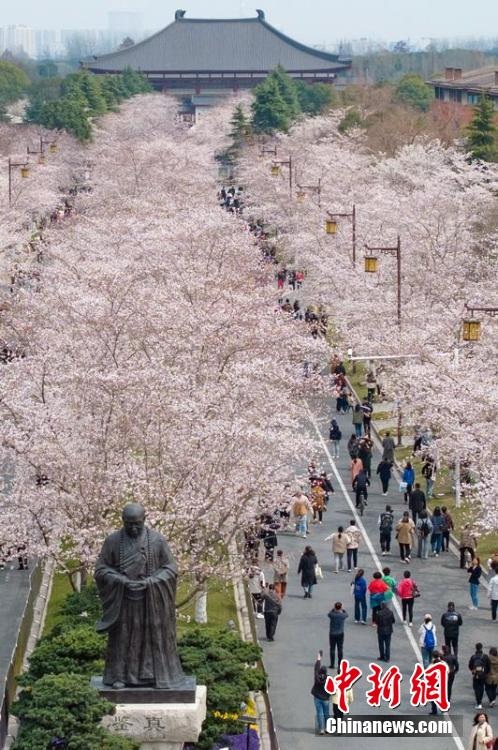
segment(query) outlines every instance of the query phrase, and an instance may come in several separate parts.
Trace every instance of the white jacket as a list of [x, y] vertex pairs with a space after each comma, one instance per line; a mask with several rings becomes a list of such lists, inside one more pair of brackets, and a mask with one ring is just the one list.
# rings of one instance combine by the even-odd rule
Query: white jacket
[[436, 627], [432, 621], [428, 625], [424, 622], [420, 627], [418, 631], [419, 635], [419, 646], [420, 648], [424, 647], [425, 635], [426, 631], [432, 629], [434, 637], [434, 648], [438, 647], [437, 646], [437, 642]]
[[498, 600], [498, 572], [489, 580], [489, 586], [488, 597], [493, 600]]

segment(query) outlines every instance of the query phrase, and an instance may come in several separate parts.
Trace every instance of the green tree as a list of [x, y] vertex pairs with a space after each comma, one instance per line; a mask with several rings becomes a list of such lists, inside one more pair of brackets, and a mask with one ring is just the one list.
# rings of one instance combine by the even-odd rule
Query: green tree
[[105, 639], [96, 632], [93, 623], [70, 628], [64, 627], [60, 633], [57, 627], [47, 636], [41, 639], [37, 644], [30, 658], [28, 672], [20, 679], [23, 685], [31, 684], [45, 675], [67, 673], [87, 675], [89, 677], [102, 671], [104, 653], [105, 649]]
[[341, 134], [345, 134], [350, 130], [354, 128], [361, 127], [364, 125], [360, 112], [354, 108], [349, 109], [344, 117], [339, 124], [338, 129]]
[[27, 90], [30, 84], [30, 80], [25, 72], [15, 64], [4, 60], [0, 60], [0, 105], [6, 105], [19, 99]]
[[239, 104], [236, 107], [230, 120], [231, 130], [229, 134], [232, 140], [232, 145], [229, 150], [231, 152], [236, 152], [241, 148], [245, 141], [251, 134], [251, 125], [245, 113], [243, 106]]
[[254, 89], [255, 98], [251, 105], [252, 113], [252, 125], [255, 132], [262, 133], [272, 133], [276, 131], [280, 131], [287, 132], [291, 124], [288, 107], [281, 94], [277, 83], [274, 78], [269, 77]]
[[433, 91], [424, 81], [420, 75], [411, 73], [402, 77], [395, 89], [395, 98], [401, 103], [406, 104], [422, 111], [427, 111], [433, 99]]
[[87, 110], [84, 100], [71, 98], [63, 98], [58, 100], [44, 104], [41, 109], [37, 122], [42, 125], [50, 129], [64, 129], [71, 133], [78, 139], [83, 142], [91, 141], [92, 131]]
[[53, 675], [49, 674], [36, 681], [32, 686], [22, 691], [18, 699], [12, 706], [11, 712], [21, 720], [20, 730], [14, 745], [14, 750], [45, 750], [53, 737], [66, 738], [68, 750], [137, 750], [138, 744], [131, 740], [113, 736], [99, 725], [102, 717], [115, 711], [115, 705], [100, 698], [98, 692], [90, 686], [86, 676], [66, 674]]
[[278, 87], [279, 92], [287, 107], [288, 115], [291, 121], [297, 118], [301, 113], [301, 109], [298, 97], [297, 87], [294, 81], [286, 72], [283, 67], [279, 65], [277, 68], [270, 73], [269, 79], [275, 81]]
[[26, 108], [24, 119], [28, 122], [34, 122], [39, 123], [43, 106], [47, 103], [55, 101], [61, 97], [61, 88], [62, 80], [57, 77], [53, 78], [44, 78], [32, 83], [28, 91], [28, 104]]
[[467, 129], [467, 144], [473, 158], [488, 161], [498, 161], [498, 152], [495, 141], [496, 131], [496, 127], [494, 123], [494, 103], [489, 97], [482, 95], [478, 103], [474, 109], [474, 115], [472, 120]]
[[129, 68], [125, 68], [121, 77], [126, 96], [132, 96], [141, 93], [147, 93], [153, 90], [151, 85], [147, 79], [141, 74]]
[[335, 91], [330, 85], [319, 83], [312, 85], [308, 84], [303, 81], [298, 81], [295, 83], [300, 107], [303, 112], [312, 116], [318, 115], [325, 112], [337, 103], [337, 97]]

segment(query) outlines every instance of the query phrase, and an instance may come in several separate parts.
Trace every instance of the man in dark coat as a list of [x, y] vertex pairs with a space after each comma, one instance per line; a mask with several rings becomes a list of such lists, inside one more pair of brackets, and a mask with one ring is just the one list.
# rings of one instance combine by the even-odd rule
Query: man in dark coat
[[264, 614], [266, 634], [268, 641], [273, 641], [278, 621], [278, 618], [282, 611], [282, 607], [280, 598], [276, 592], [273, 584], [269, 584], [267, 588], [263, 591], [262, 596], [264, 603]]
[[149, 686], [157, 688], [176, 688], [184, 685], [186, 680], [177, 653], [175, 605], [177, 566], [165, 538], [155, 530], [145, 527], [145, 510], [140, 504], [128, 504], [123, 511], [123, 528], [109, 535], [104, 542], [95, 570], [95, 578], [103, 608], [103, 614], [96, 631], [109, 633], [103, 682], [118, 690], [128, 686]]
[[415, 483], [414, 488], [409, 498], [409, 508], [412, 514], [412, 519], [415, 524], [421, 511], [426, 509], [426, 500], [425, 493], [421, 489], [419, 483]]
[[393, 630], [393, 626], [395, 622], [395, 618], [393, 613], [387, 606], [385, 602], [382, 602], [379, 610], [376, 615], [377, 633], [379, 649], [379, 660], [389, 662], [390, 658], [390, 647]]

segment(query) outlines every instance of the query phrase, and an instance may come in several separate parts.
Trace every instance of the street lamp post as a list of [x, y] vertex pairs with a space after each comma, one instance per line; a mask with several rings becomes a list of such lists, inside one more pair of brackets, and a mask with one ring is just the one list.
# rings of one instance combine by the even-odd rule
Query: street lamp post
[[273, 176], [278, 176], [280, 173], [280, 167], [285, 166], [289, 168], [289, 187], [291, 198], [292, 196], [293, 180], [292, 157], [290, 154], [288, 160], [273, 160], [271, 171]]
[[19, 167], [21, 170], [21, 176], [26, 179], [29, 175], [29, 169], [27, 160], [20, 162], [14, 162], [9, 156], [8, 163], [8, 186], [9, 202], [9, 206], [12, 206], [12, 170]]
[[297, 184], [298, 191], [297, 194], [298, 199], [304, 199], [306, 192], [304, 191], [308, 191], [318, 196], [318, 207], [321, 208], [321, 178], [318, 178], [318, 185], [303, 185]]
[[356, 263], [356, 207], [353, 203], [352, 211], [348, 213], [340, 213], [327, 211], [328, 219], [326, 223], [326, 231], [330, 234], [335, 234], [335, 228], [333, 232], [329, 230], [329, 225], [332, 224], [332, 225], [336, 224], [336, 219], [341, 218], [351, 218], [352, 222], [352, 251], [353, 267]]
[[263, 157], [268, 154], [271, 154], [276, 157], [277, 155], [277, 146], [267, 147], [263, 144], [261, 148], [259, 153], [260, 157]]
[[471, 305], [465, 303], [465, 308], [468, 312], [470, 317], [465, 318], [463, 321], [463, 327], [462, 336], [464, 341], [479, 341], [481, 336], [481, 321], [475, 318], [475, 311], [480, 312], [490, 317], [495, 317], [498, 313], [498, 307], [479, 306]]
[[372, 273], [377, 271], [377, 259], [374, 253], [377, 252], [388, 255], [395, 256], [397, 263], [397, 318], [398, 326], [401, 326], [401, 245], [400, 236], [398, 235], [396, 247], [372, 247], [366, 244], [365, 247], [369, 254], [365, 256], [365, 272]]

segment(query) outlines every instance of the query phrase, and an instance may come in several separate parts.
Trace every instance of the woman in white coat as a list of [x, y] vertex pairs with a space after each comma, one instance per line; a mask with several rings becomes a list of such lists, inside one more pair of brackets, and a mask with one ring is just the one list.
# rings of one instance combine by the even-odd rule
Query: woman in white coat
[[468, 750], [493, 750], [493, 731], [489, 723], [487, 714], [483, 712], [477, 712], [474, 718], [473, 725], [471, 732], [468, 746]]

